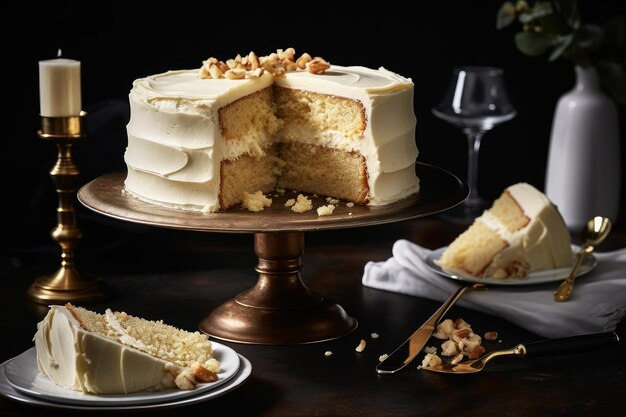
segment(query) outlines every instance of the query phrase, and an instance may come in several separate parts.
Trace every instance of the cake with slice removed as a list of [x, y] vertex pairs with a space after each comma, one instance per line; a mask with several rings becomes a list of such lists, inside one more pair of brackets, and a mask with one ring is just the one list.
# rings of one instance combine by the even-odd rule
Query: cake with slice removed
[[122, 394], [145, 391], [158, 391], [168, 388], [193, 389], [198, 382], [217, 381], [220, 364], [213, 356], [212, 344], [204, 334], [177, 329], [160, 321], [151, 321], [107, 309], [104, 315], [68, 303], [64, 306], [51, 306], [46, 316], [37, 326], [37, 331], [34, 337], [37, 355], [37, 364], [40, 371], [56, 384], [65, 388], [96, 394]]
[[456, 238], [446, 249], [436, 263], [445, 271], [478, 277], [503, 278], [527, 277], [528, 272], [572, 266], [571, 236], [557, 208], [544, 194], [528, 183], [518, 183], [507, 188], [491, 207], [475, 220], [470, 227]]
[[146, 202], [174, 209], [212, 213], [241, 205], [246, 194], [269, 194], [278, 189], [287, 189], [303, 193], [322, 195], [363, 205], [387, 205], [416, 194], [421, 188], [416, 172], [417, 147], [415, 138], [414, 85], [411, 80], [384, 68], [373, 69], [360, 66], [336, 66], [305, 53], [298, 58], [293, 47], [259, 57], [254, 52], [222, 61], [210, 56], [199, 69], [169, 71], [135, 80], [129, 95], [131, 115], [127, 128], [128, 144], [124, 157], [128, 169], [123, 191]]

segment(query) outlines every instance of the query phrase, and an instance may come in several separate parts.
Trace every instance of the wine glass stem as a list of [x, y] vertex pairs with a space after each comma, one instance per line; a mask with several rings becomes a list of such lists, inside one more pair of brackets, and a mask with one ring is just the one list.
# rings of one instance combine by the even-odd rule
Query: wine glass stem
[[480, 206], [483, 202], [478, 193], [477, 180], [479, 151], [482, 138], [485, 132], [481, 130], [467, 129], [465, 132], [468, 142], [468, 170], [467, 181], [470, 189], [470, 193], [465, 203], [466, 206]]

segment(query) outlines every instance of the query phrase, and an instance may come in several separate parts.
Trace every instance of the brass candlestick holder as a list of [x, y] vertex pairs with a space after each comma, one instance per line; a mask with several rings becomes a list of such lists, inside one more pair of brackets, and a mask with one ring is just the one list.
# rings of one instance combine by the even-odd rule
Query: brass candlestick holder
[[44, 304], [61, 304], [67, 302], [87, 302], [102, 298], [104, 294], [98, 280], [79, 273], [74, 262], [74, 250], [76, 245], [82, 237], [82, 231], [77, 227], [75, 202], [79, 172], [78, 168], [74, 162], [72, 150], [74, 144], [86, 136], [85, 124], [86, 112], [81, 112], [80, 116], [58, 117], [41, 117], [41, 129], [37, 132], [39, 137], [56, 143], [58, 151], [56, 164], [49, 172], [57, 192], [59, 202], [57, 210], [57, 227], [51, 232], [52, 239], [58, 243], [61, 249], [61, 266], [55, 274], [38, 277], [32, 285], [27, 289], [27, 298], [37, 303]]

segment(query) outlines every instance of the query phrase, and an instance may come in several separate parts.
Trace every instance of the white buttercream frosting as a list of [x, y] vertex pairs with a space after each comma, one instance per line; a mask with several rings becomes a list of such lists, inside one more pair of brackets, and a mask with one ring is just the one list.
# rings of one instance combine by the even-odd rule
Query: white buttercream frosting
[[510, 262], [516, 260], [527, 262], [530, 271], [564, 267], [572, 265], [571, 236], [562, 218], [557, 209], [547, 197], [533, 186], [526, 183], [518, 183], [507, 188], [505, 192], [509, 193], [521, 208], [529, 220], [528, 224], [522, 228], [513, 232], [509, 231], [494, 215], [487, 211], [478, 219], [493, 230], [508, 243], [508, 247], [496, 256], [485, 272], [485, 276], [490, 276], [499, 269], [506, 269]]
[[[37, 331], [34, 337], [37, 355], [37, 363], [39, 370], [56, 384], [69, 389], [98, 394], [126, 393], [144, 391], [153, 391], [175, 386], [175, 377], [182, 369], [176, 364], [156, 358], [137, 349], [85, 330], [66, 307], [52, 305], [47, 315], [37, 326]], [[106, 314], [108, 319], [115, 318], [113, 314]]]
[[367, 124], [362, 136], [353, 140], [347, 140], [337, 132], [326, 132], [320, 137], [309, 135], [307, 141], [325, 146], [336, 147], [359, 152], [365, 157], [370, 191], [369, 202], [374, 205], [390, 203], [419, 191], [419, 181], [415, 174], [415, 163], [418, 153], [415, 141], [416, 118], [413, 109], [413, 84], [411, 80], [381, 68], [377, 70], [361, 67], [343, 67], [334, 65], [323, 74], [314, 75], [306, 71], [287, 72], [284, 77], [275, 78], [266, 72], [262, 77], [236, 80], [222, 79], [199, 79], [197, 70], [172, 71], [136, 80], [130, 93], [131, 118], [127, 127], [128, 147], [125, 155], [128, 171], [125, 187], [131, 194], [154, 203], [177, 208], [210, 212], [219, 210], [220, 166], [222, 160], [235, 158], [243, 154], [259, 154], [258, 144], [241, 143], [235, 148], [226, 148], [219, 127], [218, 110], [225, 105], [276, 83], [282, 87], [305, 90], [357, 100], [364, 106]]

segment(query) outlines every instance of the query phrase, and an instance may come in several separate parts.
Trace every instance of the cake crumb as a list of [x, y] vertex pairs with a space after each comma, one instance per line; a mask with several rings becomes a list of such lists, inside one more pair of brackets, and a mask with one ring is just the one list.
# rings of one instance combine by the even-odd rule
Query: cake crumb
[[339, 201], [338, 199], [335, 199], [331, 197], [327, 197], [326, 200], [329, 204], [333, 204], [334, 205], [340, 202]]
[[443, 362], [441, 358], [435, 354], [431, 353], [427, 353], [424, 358], [421, 365], [421, 368], [429, 367], [433, 367], [441, 365]]
[[313, 209], [313, 206], [311, 200], [303, 194], [299, 194], [296, 202], [291, 208], [291, 210], [297, 213], [303, 213], [305, 212]]
[[329, 357], [333, 355], [333, 352], [331, 351], [325, 351], [324, 355], [327, 357]]
[[265, 197], [261, 191], [258, 191], [252, 194], [245, 192], [243, 198], [242, 206], [250, 211], [255, 212], [263, 211], [265, 207], [269, 207], [272, 203], [272, 199]]
[[354, 203], [353, 202], [349, 202], [345, 205], [350, 208], [354, 207]]
[[289, 199], [285, 202], [284, 206], [287, 207], [292, 207], [296, 202], [296, 200], [294, 199]]
[[355, 351], [359, 352], [363, 352], [366, 346], [366, 341], [363, 339], [361, 339], [359, 344], [355, 349]]
[[375, 332], [372, 332], [370, 335], [370, 336], [372, 339], [376, 339], [379, 338], [379, 334]]
[[427, 354], [432, 354], [436, 355], [437, 353], [437, 348], [433, 346], [429, 346], [431, 347], [425, 347], [424, 350]]
[[385, 353], [385, 354], [380, 355], [379, 358], [379, 362], [383, 362], [385, 360], [389, 357], [389, 355]]
[[318, 216], [322, 216], [331, 215], [333, 212], [335, 208], [335, 206], [331, 204], [328, 205], [319, 207], [317, 209]]

